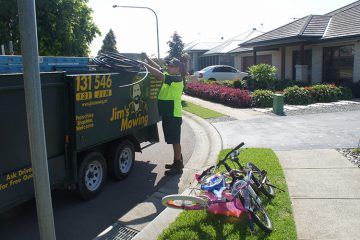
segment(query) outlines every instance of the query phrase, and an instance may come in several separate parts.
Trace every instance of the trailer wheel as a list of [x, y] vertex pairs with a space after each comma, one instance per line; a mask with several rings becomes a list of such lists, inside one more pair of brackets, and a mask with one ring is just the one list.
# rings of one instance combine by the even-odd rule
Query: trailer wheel
[[114, 146], [111, 151], [109, 159], [109, 172], [110, 176], [116, 180], [121, 180], [127, 177], [130, 173], [133, 167], [135, 159], [135, 153], [134, 146], [132, 142], [128, 140], [126, 140], [114, 145]]
[[87, 200], [91, 199], [97, 196], [102, 190], [105, 184], [107, 173], [106, 161], [102, 154], [98, 152], [91, 152], [86, 155], [81, 161], [78, 174], [79, 178], [78, 185], [78, 190], [81, 197]]

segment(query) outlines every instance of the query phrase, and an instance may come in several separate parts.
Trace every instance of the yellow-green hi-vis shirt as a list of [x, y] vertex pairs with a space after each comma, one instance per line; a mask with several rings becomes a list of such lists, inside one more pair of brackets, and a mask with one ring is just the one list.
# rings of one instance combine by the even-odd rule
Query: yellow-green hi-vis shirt
[[182, 111], [181, 98], [183, 91], [184, 86], [182, 77], [179, 75], [169, 75], [168, 73], [164, 73], [164, 77], [165, 79], [160, 90], [158, 97], [158, 107], [160, 116], [182, 117]]

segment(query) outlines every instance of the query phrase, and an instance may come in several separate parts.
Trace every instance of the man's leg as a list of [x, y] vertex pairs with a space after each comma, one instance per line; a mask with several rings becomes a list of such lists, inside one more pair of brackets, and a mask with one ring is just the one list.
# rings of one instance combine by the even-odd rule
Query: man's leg
[[182, 161], [182, 155], [181, 148], [181, 144], [173, 144], [174, 157], [174, 161]]

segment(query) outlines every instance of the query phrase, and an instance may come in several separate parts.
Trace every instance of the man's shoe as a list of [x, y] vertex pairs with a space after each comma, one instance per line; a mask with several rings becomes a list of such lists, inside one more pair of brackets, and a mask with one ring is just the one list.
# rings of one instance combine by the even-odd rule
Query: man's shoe
[[174, 167], [170, 169], [166, 171], [165, 170], [165, 175], [172, 175], [181, 174], [183, 173], [183, 169], [182, 168]]
[[184, 168], [183, 161], [174, 161], [174, 163], [172, 164], [165, 164], [165, 168], [167, 169], [180, 168], [180, 169]]
[[181, 159], [182, 160], [178, 161], [174, 159], [174, 162], [171, 164], [165, 164], [165, 169], [172, 169], [173, 167], [177, 167], [178, 164], [180, 166], [178, 167], [184, 168], [183, 162], [183, 158], [181, 154]]

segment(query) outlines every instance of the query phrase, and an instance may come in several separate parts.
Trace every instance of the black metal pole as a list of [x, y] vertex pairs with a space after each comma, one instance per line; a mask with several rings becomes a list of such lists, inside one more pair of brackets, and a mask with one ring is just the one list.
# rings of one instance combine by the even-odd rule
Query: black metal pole
[[40, 78], [38, 48], [36, 19], [35, 0], [17, 0], [18, 5], [20, 32], [21, 48], [24, 71], [24, 84], [26, 107], [28, 128], [31, 160], [34, 178], [35, 197], [36, 201], [38, 219], [40, 234], [40, 239], [45, 240], [56, 240], [51, 197], [46, 146], [42, 102], [41, 83]]

